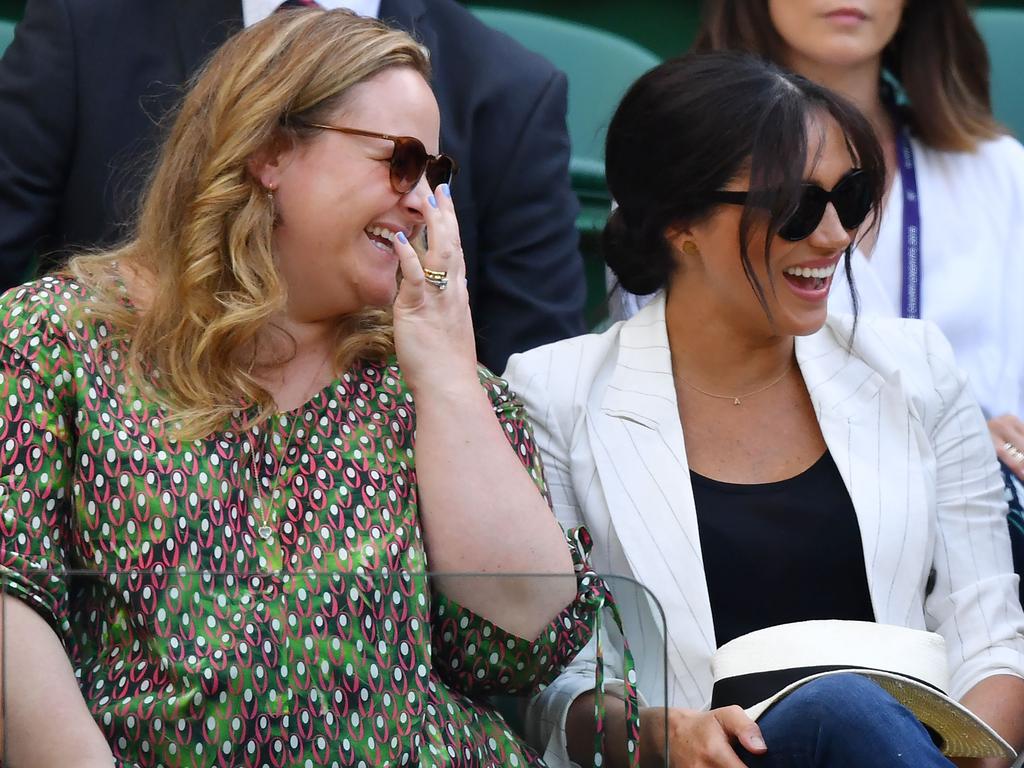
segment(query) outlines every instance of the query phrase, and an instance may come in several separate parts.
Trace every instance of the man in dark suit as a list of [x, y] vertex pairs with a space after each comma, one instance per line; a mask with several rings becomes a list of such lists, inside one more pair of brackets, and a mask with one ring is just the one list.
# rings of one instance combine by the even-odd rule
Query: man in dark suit
[[[124, 236], [142, 182], [160, 141], [162, 117], [175, 105], [188, 78], [220, 43], [243, 26], [242, 3], [236, 0], [30, 0], [13, 42], [0, 63], [0, 289], [25, 280], [35, 254], [61, 254], [74, 246], [108, 244]], [[378, 17], [415, 35], [431, 52], [434, 88], [441, 110], [441, 147], [461, 164], [453, 189], [460, 225], [480, 360], [500, 372], [509, 354], [582, 332], [585, 286], [575, 227], [577, 204], [569, 183], [565, 77], [545, 60], [484, 25], [453, 0], [381, 0]]]

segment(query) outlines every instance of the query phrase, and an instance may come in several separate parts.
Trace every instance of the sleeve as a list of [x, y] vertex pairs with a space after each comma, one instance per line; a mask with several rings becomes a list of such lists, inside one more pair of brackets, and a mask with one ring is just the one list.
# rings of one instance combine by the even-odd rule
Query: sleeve
[[934, 584], [925, 605], [930, 627], [945, 637], [951, 672], [950, 693], [958, 699], [983, 679], [1000, 673], [1024, 677], [1024, 617], [1018, 597], [1018, 577], [1014, 575], [1002, 481], [984, 417], [969, 390], [966, 376], [957, 369], [950, 345], [940, 331], [929, 322], [925, 331], [925, 343], [939, 408], [931, 423], [930, 438], [936, 461], [936, 538], [933, 556]]
[[510, 354], [585, 332], [583, 309], [587, 291], [575, 222], [579, 207], [571, 186], [568, 168], [570, 149], [566, 125], [567, 81], [563, 73], [549, 69], [545, 80], [536, 81], [533, 87], [523, 78], [509, 81], [504, 87], [519, 92], [494, 99], [494, 106], [484, 111], [474, 129], [474, 165], [481, 170], [474, 184], [488, 199], [477, 201], [477, 260], [481, 268], [473, 302], [479, 360], [495, 370], [502, 370]]
[[[433, 642], [435, 664], [448, 683], [467, 694], [477, 695], [526, 693], [550, 682], [586, 644], [592, 633], [593, 615], [601, 601], [603, 585], [589, 567], [587, 560], [591, 543], [586, 531], [578, 528], [566, 533], [577, 577], [577, 597], [532, 641], [518, 637], [462, 607], [441, 593], [434, 593]], [[509, 441], [541, 491], [547, 493], [541, 461], [522, 402], [512, 394], [506, 383], [485, 369], [480, 370], [480, 377]]]
[[[534, 438], [540, 452], [549, 486], [552, 506], [561, 525], [567, 530], [584, 529], [584, 516], [575, 491], [570, 462], [570, 443], [559, 421], [570, 409], [560, 407], [561, 401], [548, 374], [553, 368], [555, 348], [549, 347], [511, 357], [504, 376], [531, 415]], [[542, 753], [546, 762], [553, 766], [569, 766], [565, 726], [569, 709], [578, 697], [595, 689], [598, 667], [598, 637], [591, 637], [587, 644], [559, 676], [530, 700], [525, 717], [527, 741]], [[606, 694], [625, 699], [636, 686], [627, 686], [621, 635], [602, 626], [601, 638], [604, 686]]]
[[0, 292], [26, 279], [37, 243], [53, 226], [56, 219], [75, 139], [76, 90], [75, 85], [74, 46], [69, 18], [61, 0], [33, 0], [26, 5], [25, 16], [16, 28], [15, 38], [0, 61], [0, 161]]
[[57, 316], [47, 304], [49, 293], [26, 287], [13, 289], [0, 299], [0, 446], [0, 576], [5, 580], [5, 589], [37, 610], [62, 638], [69, 631], [67, 589], [63, 576], [69, 535], [68, 514], [73, 452], [64, 394], [72, 375], [64, 372], [69, 352], [62, 334], [54, 330], [49, 318]]

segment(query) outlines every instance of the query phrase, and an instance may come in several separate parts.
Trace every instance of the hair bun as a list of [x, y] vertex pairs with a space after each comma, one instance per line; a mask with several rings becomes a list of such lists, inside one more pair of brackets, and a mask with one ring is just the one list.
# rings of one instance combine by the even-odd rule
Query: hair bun
[[642, 295], [652, 293], [664, 287], [672, 267], [672, 261], [667, 245], [659, 234], [653, 238], [647, 237], [628, 223], [623, 207], [618, 207], [611, 214], [602, 232], [602, 249], [605, 261], [616, 277], [621, 286], [628, 292]]

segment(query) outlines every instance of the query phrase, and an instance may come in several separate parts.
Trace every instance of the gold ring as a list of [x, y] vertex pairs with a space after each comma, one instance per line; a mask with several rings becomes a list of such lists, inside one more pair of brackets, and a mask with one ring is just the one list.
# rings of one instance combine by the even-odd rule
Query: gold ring
[[423, 270], [424, 274], [428, 281], [445, 281], [448, 274], [447, 270], [436, 270], [424, 268]]
[[448, 284], [447, 279], [439, 279], [427, 277], [426, 276], [425, 281], [438, 289], [438, 290], [443, 291], [447, 288]]

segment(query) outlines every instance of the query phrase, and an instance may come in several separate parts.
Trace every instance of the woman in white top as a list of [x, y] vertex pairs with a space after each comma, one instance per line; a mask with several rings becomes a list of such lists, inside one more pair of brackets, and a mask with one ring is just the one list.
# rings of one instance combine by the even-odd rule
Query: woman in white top
[[[703, 51], [727, 49], [755, 52], [843, 95], [857, 105], [873, 125], [885, 153], [888, 187], [880, 228], [857, 246], [850, 261], [863, 313], [873, 315], [919, 317], [934, 321], [948, 338], [986, 416], [998, 456], [1019, 480], [1024, 480], [1024, 325], [1024, 148], [996, 124], [990, 106], [987, 54], [964, 0], [768, 0], [760, 2], [709, 0], [694, 49]], [[852, 308], [848, 291], [835, 290], [829, 308], [848, 313]], [[883, 69], [895, 79], [901, 107], [895, 109], [883, 76]], [[916, 186], [916, 200], [907, 195]]]
[[[628, 706], [606, 696], [607, 766], [629, 764], [628, 737], [644, 764], [691, 768], [948, 766], [913, 718], [873, 689], [850, 684], [827, 706], [786, 712], [785, 700], [755, 725], [735, 708], [706, 709], [712, 700], [711, 657], [729, 638], [794, 621], [840, 618], [935, 631], [945, 638], [952, 694], [1018, 748], [1024, 741], [1024, 617], [1017, 600], [1000, 479], [984, 419], [940, 331], [922, 321], [831, 315], [825, 311], [835, 268], [849, 256], [859, 230], [881, 203], [885, 165], [871, 125], [851, 104], [828, 90], [749, 55], [716, 53], [671, 60], [645, 74], [628, 92], [609, 126], [606, 164], [610, 189], [619, 205], [603, 232], [607, 262], [628, 291], [657, 295], [639, 314], [601, 334], [574, 338], [512, 357], [505, 375], [531, 412], [556, 514], [564, 526], [585, 524], [593, 537], [592, 562], [596, 571], [630, 577], [654, 592], [658, 605], [621, 588], [615, 592], [638, 668], [635, 678], [604, 643], [606, 684], [638, 689], [647, 703], [637, 729], [621, 729]], [[596, 655], [581, 655], [531, 706], [528, 722], [550, 765], [593, 763]]]

